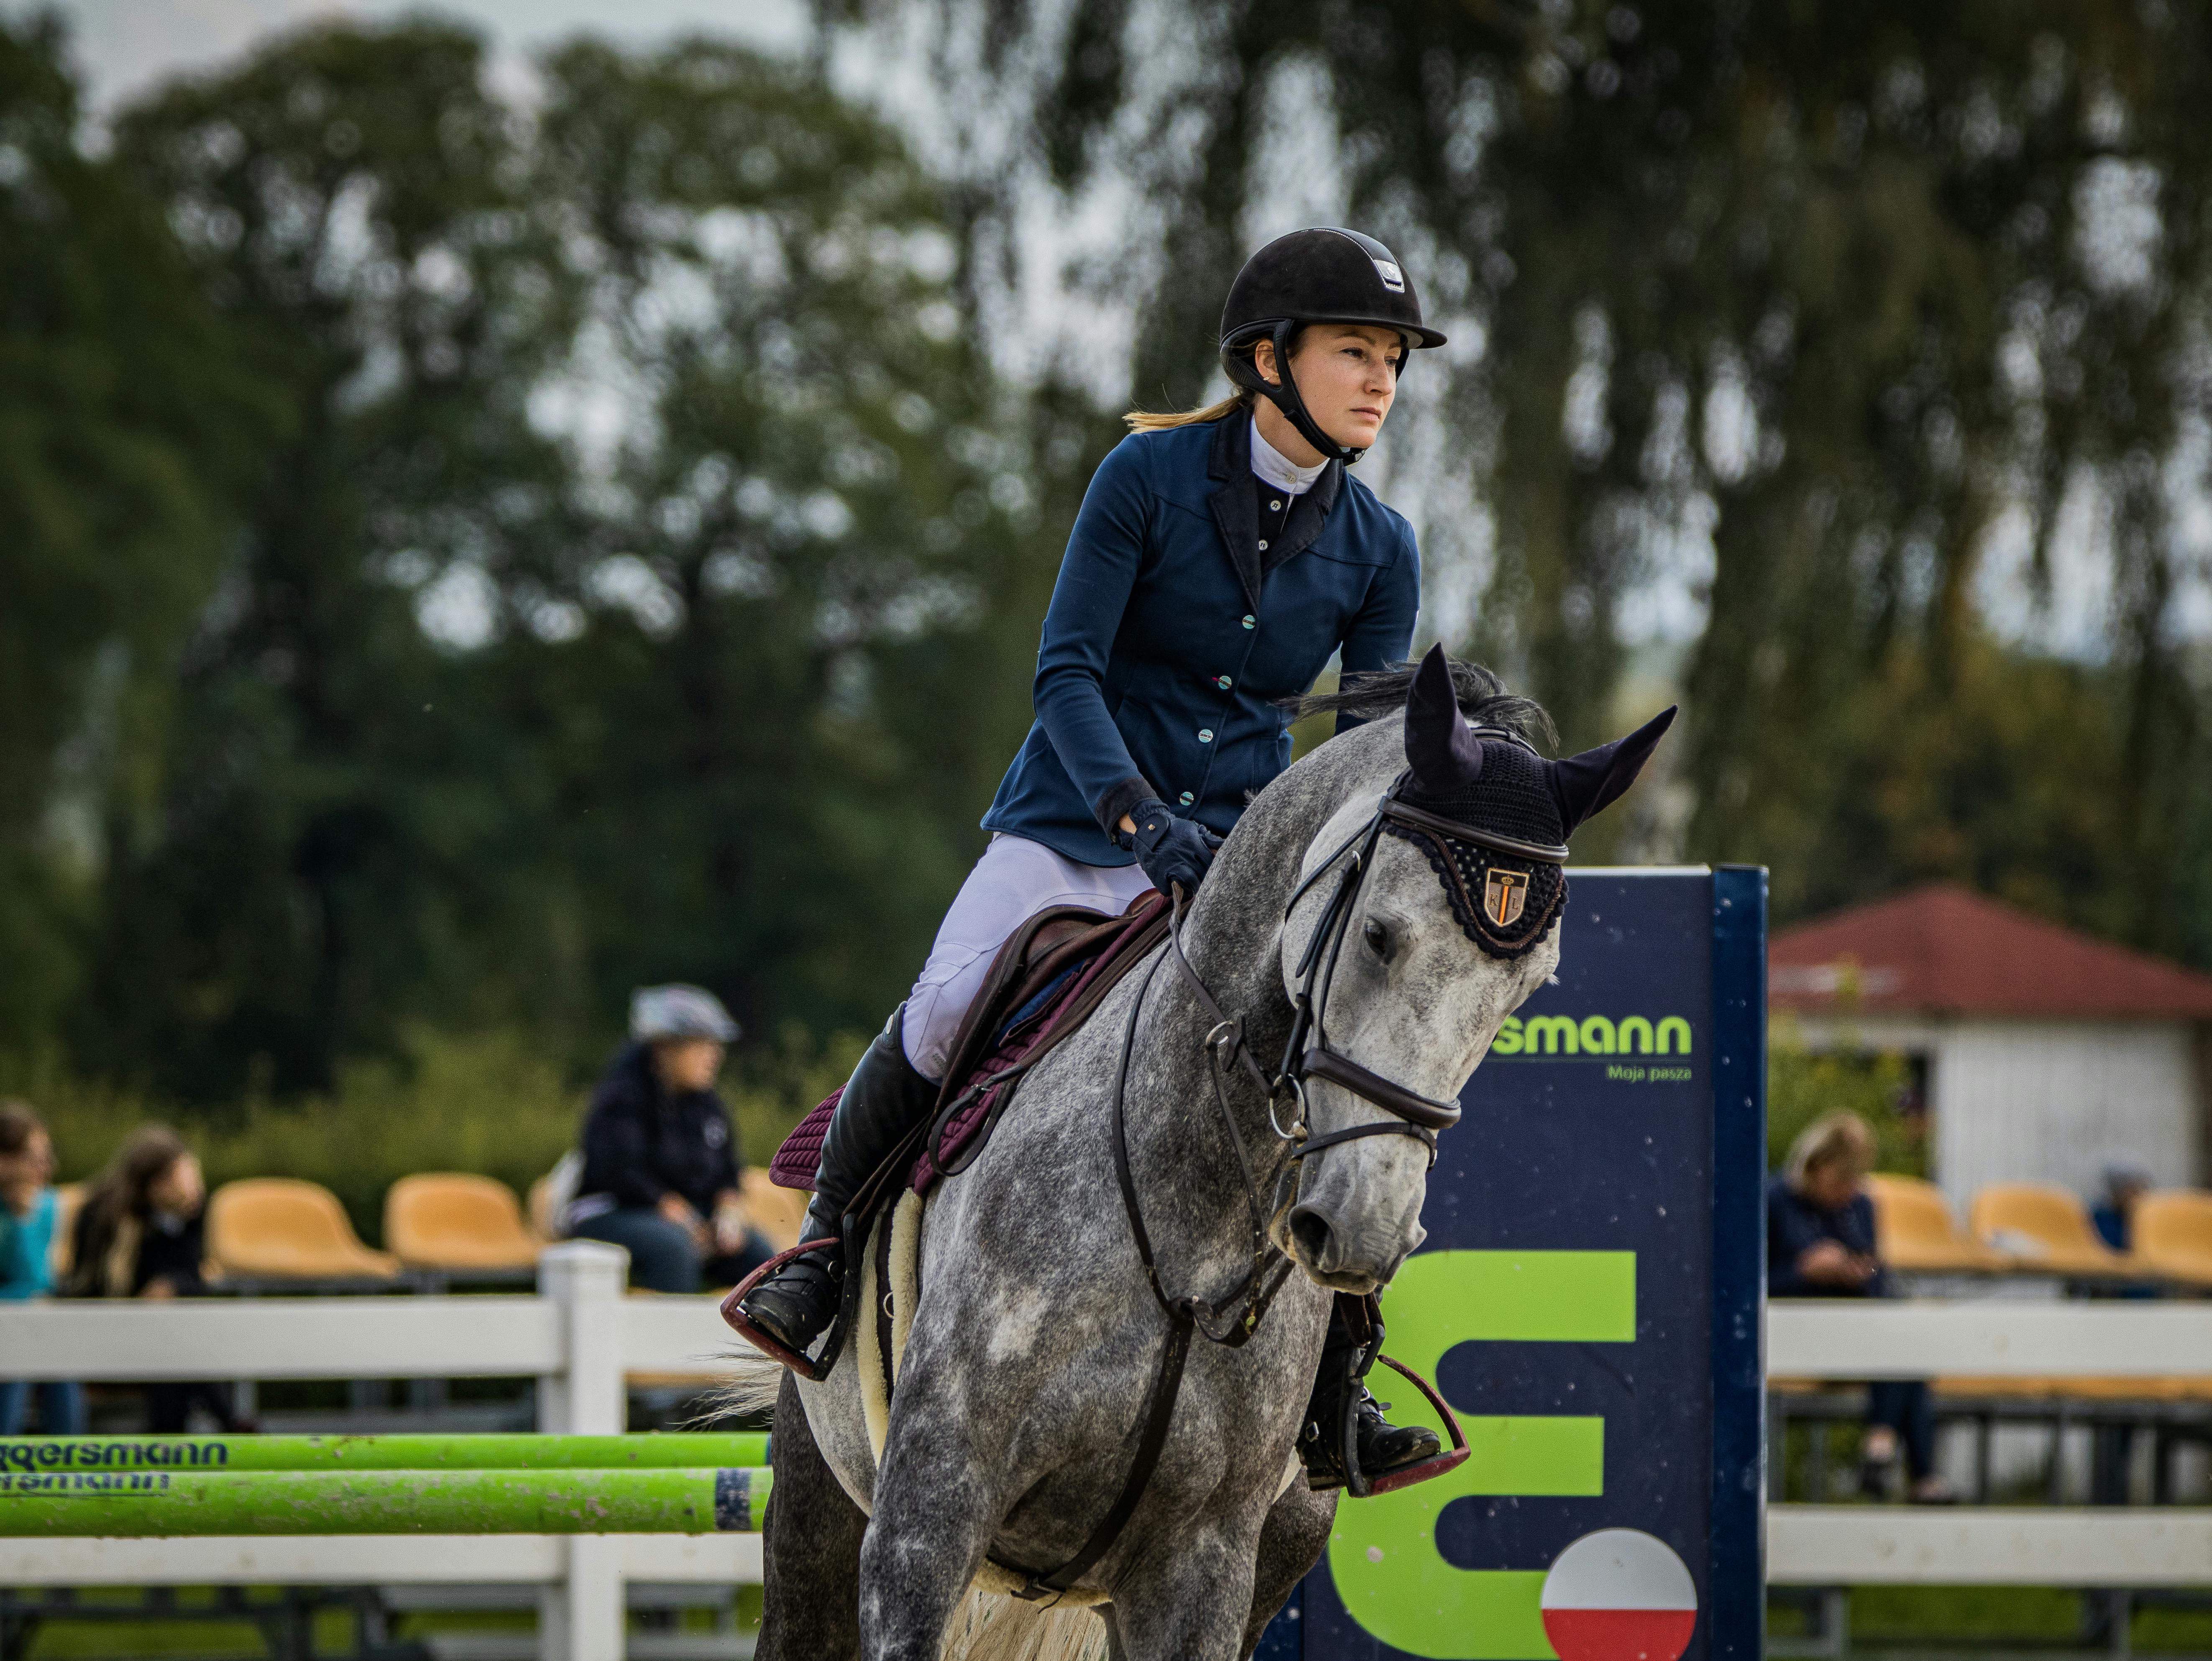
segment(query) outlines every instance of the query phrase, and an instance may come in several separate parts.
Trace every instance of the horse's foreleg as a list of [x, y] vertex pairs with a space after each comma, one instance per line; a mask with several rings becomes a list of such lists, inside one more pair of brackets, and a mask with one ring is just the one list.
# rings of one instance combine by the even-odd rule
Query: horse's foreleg
[[1130, 1661], [1234, 1661], [1249, 1652], [1243, 1642], [1247, 1612], [1254, 1603], [1255, 1555], [1251, 1531], [1214, 1529], [1194, 1535], [1171, 1536], [1149, 1545], [1139, 1561], [1117, 1576], [1114, 1593], [1114, 1631]]
[[1300, 1476], [1277, 1499], [1266, 1520], [1258, 1550], [1250, 1615], [1239, 1656], [1249, 1661], [1268, 1623], [1280, 1609], [1291, 1591], [1316, 1563], [1327, 1543], [1339, 1498], [1337, 1492], [1314, 1493]]
[[774, 1483], [764, 1526], [764, 1607], [757, 1661], [855, 1661], [860, 1653], [858, 1616], [858, 1562], [867, 1519], [841, 1487], [817, 1447], [794, 1383], [787, 1373], [776, 1404], [772, 1451]]
[[899, 1416], [875, 1482], [873, 1515], [860, 1551], [860, 1628], [862, 1656], [868, 1661], [936, 1661], [944, 1629], [983, 1559], [1000, 1501], [981, 1477], [989, 1463], [981, 1451], [967, 1445], [956, 1414], [908, 1412]]

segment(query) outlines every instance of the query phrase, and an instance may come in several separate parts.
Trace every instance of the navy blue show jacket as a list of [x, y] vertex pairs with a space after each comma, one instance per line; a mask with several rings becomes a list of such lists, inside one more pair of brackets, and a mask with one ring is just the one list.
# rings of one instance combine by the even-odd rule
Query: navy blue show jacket
[[1407, 656], [1419, 599], [1419, 557], [1411, 526], [1334, 462], [1293, 504], [1281, 535], [1259, 549], [1259, 486], [1249, 467], [1249, 415], [1242, 411], [1219, 422], [1129, 435], [1101, 464], [1081, 505], [1044, 621], [1033, 695], [1037, 718], [982, 821], [985, 828], [1033, 839], [1082, 864], [1118, 867], [1134, 859], [1109, 839], [1109, 827], [1148, 796], [1225, 836], [1254, 796], [1291, 764], [1290, 715], [1275, 701], [1305, 692], [1340, 648], [1346, 673], [1377, 669]]

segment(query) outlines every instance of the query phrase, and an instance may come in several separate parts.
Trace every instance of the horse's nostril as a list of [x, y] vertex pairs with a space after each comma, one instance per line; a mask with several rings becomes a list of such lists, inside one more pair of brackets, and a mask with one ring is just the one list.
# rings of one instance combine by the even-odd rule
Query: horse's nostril
[[1322, 1264], [1330, 1243], [1332, 1232], [1329, 1224], [1310, 1207], [1299, 1207], [1293, 1211], [1289, 1224], [1290, 1231], [1306, 1262], [1314, 1265]]

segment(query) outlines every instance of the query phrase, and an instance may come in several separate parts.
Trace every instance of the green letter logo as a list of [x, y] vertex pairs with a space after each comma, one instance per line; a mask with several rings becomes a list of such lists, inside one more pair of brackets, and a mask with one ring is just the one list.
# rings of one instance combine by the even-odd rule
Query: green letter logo
[[[1444, 1561], [1436, 1548], [1435, 1524], [1444, 1506], [1465, 1495], [1598, 1496], [1603, 1492], [1603, 1421], [1598, 1417], [1529, 1416], [1463, 1418], [1472, 1456], [1461, 1467], [1442, 1477], [1395, 1493], [1340, 1505], [1327, 1555], [1336, 1589], [1351, 1616], [1376, 1639], [1401, 1651], [1439, 1661], [1556, 1661], [1540, 1621], [1541, 1571], [1462, 1571]], [[1461, 1251], [1419, 1254], [1405, 1262], [1385, 1297], [1389, 1352], [1429, 1378], [1449, 1348], [1468, 1341], [1634, 1342], [1635, 1254], [1623, 1251]], [[1397, 1420], [1443, 1427], [1424, 1402]]]

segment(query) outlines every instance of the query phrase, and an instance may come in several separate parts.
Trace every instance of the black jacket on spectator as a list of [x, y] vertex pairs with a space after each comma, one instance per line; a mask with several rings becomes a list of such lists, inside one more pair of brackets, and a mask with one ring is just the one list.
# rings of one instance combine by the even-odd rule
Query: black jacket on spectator
[[[72, 1230], [73, 1261], [78, 1267], [71, 1281], [72, 1296], [138, 1296], [155, 1280], [166, 1280], [175, 1296], [198, 1296], [207, 1291], [202, 1273], [205, 1255], [204, 1209], [183, 1219], [158, 1213], [141, 1222], [126, 1218], [122, 1225], [134, 1238], [125, 1243], [110, 1232], [105, 1244], [97, 1237], [89, 1208], [80, 1210]], [[118, 1244], [129, 1256], [128, 1281], [111, 1284], [106, 1281], [106, 1262], [94, 1262]]]
[[622, 1208], [652, 1208], [668, 1192], [677, 1193], [703, 1215], [712, 1213], [716, 1195], [738, 1186], [740, 1169], [736, 1139], [725, 1104], [714, 1089], [672, 1095], [653, 1069], [649, 1046], [632, 1043], [617, 1054], [596, 1087], [581, 1132], [584, 1169], [577, 1190], [579, 1206], [603, 1196]]
[[1850, 1252], [1870, 1257], [1877, 1256], [1875, 1214], [1869, 1196], [1860, 1191], [1839, 1211], [1822, 1211], [1792, 1189], [1785, 1177], [1771, 1181], [1767, 1196], [1768, 1291], [1776, 1297], [1846, 1296], [1891, 1296], [1894, 1293], [1887, 1269], [1881, 1269], [1864, 1287], [1851, 1288], [1808, 1281], [1798, 1273], [1796, 1264], [1802, 1253], [1824, 1238], [1837, 1241]]
[[133, 1296], [155, 1280], [167, 1280], [177, 1296], [201, 1295], [205, 1290], [201, 1268], [204, 1258], [204, 1210], [181, 1220], [159, 1214], [149, 1220], [141, 1238], [133, 1278]]

